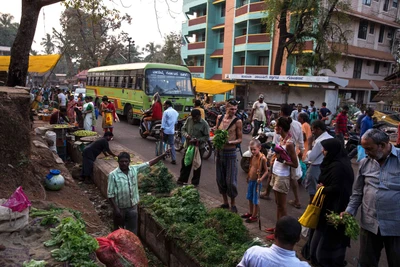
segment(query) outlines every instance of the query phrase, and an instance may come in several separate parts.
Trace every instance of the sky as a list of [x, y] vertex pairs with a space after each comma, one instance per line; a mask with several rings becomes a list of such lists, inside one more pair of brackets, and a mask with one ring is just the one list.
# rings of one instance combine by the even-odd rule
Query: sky
[[[132, 24], [123, 23], [122, 29], [135, 41], [135, 45], [139, 45], [142, 49], [148, 42], [154, 42], [157, 44], [163, 44], [163, 36], [172, 31], [181, 32], [182, 23], [186, 20], [185, 16], [182, 12], [182, 0], [103, 0], [108, 2], [108, 7], [114, 7], [119, 10], [123, 14], [128, 13], [132, 18]], [[35, 34], [34, 42], [31, 47], [37, 51], [42, 52], [43, 48], [40, 44], [41, 40], [47, 33], [51, 34], [53, 27], [59, 30], [59, 18], [64, 8], [59, 2], [42, 8]], [[10, 0], [0, 0], [1, 13], [8, 13], [14, 16], [14, 22], [19, 22], [21, 17], [21, 0], [11, 0], [14, 3], [8, 4]], [[154, 8], [154, 3], [156, 3], [158, 20], [159, 25], [162, 36], [161, 36], [157, 26], [156, 14]], [[173, 12], [169, 15], [167, 5], [165, 1], [168, 1], [170, 8]]]

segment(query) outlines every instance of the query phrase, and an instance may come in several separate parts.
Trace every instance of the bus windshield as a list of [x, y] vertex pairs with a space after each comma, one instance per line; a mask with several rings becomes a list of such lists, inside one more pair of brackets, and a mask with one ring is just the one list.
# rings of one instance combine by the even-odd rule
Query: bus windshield
[[191, 76], [189, 72], [179, 71], [180, 70], [158, 69], [146, 69], [146, 93], [151, 96], [157, 92], [161, 95], [192, 96], [194, 95], [192, 89], [191, 80]]

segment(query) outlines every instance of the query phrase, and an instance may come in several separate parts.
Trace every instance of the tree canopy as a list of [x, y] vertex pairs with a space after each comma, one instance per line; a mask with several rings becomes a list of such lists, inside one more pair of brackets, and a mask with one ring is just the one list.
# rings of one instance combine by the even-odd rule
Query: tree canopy
[[11, 47], [13, 43], [17, 33], [19, 25], [19, 23], [14, 22], [14, 17], [10, 14], [4, 13], [0, 13], [0, 46], [6, 46]]
[[[281, 72], [281, 67], [285, 55], [289, 57], [295, 54], [296, 60], [297, 74], [305, 74], [310, 71], [317, 76], [321, 70], [326, 69], [336, 72], [336, 65], [342, 56], [343, 50], [347, 50], [347, 42], [348, 36], [351, 31], [347, 29], [349, 20], [348, 16], [343, 11], [349, 10], [349, 5], [346, 0], [329, 0], [325, 1], [313, 0], [265, 0], [267, 17], [264, 20], [267, 26], [278, 32], [279, 39], [276, 58], [273, 68], [273, 73], [278, 76]], [[313, 42], [313, 52], [305, 52], [304, 47], [307, 40]]]

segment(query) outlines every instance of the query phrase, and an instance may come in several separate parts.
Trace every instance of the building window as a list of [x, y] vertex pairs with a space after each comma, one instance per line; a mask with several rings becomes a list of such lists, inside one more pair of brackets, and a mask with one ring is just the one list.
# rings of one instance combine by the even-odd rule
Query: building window
[[361, 2], [365, 5], [370, 6], [371, 4], [371, 0], [364, 0]]
[[241, 66], [245, 65], [245, 57], [241, 57], [240, 60], [240, 65], [243, 65]]
[[375, 24], [376, 23], [370, 22], [369, 25], [369, 34], [374, 34]]
[[389, 4], [389, 0], [385, 0], [383, 7], [383, 11], [388, 11]]
[[367, 66], [371, 66], [371, 61], [369, 60], [367, 60], [366, 64]]
[[393, 0], [392, 7], [397, 8], [398, 6], [398, 0]]
[[374, 70], [374, 74], [379, 74], [380, 61], [379, 63], [379, 61], [375, 61]]
[[258, 59], [258, 65], [261, 66], [268, 66], [269, 64], [269, 57], [265, 56], [260, 56]]
[[218, 58], [217, 64], [218, 68], [222, 68], [223, 63], [223, 59], [222, 58]]
[[205, 33], [204, 32], [196, 34], [196, 42], [201, 42], [205, 41]]
[[220, 30], [219, 37], [219, 43], [224, 43], [224, 30]]
[[247, 33], [247, 28], [243, 28], [242, 31], [242, 35], [246, 35]]
[[384, 34], [385, 28], [385, 27], [386, 26], [382, 25], [381, 24], [380, 29], [378, 41], [380, 43], [384, 42], [383, 41]]
[[384, 68], [387, 68], [388, 67], [388, 63], [386, 62], [384, 62], [383, 65]]
[[267, 26], [265, 23], [262, 23], [260, 29], [260, 33], [268, 33]]
[[361, 73], [363, 60], [361, 59], [356, 58], [355, 61], [354, 69], [353, 74], [353, 78], [358, 79], [362, 78], [361, 77]]
[[226, 9], [226, 7], [224, 3], [222, 6], [221, 4], [221, 15], [220, 13], [221, 17], [225, 17]]
[[392, 39], [393, 37], [393, 30], [392, 29], [388, 29], [387, 36], [388, 39]]
[[198, 66], [204, 66], [204, 58], [200, 58], [198, 61]]
[[240, 0], [240, 4], [242, 4], [239, 6], [243, 6], [248, 4], [248, 0]]
[[366, 39], [368, 27], [368, 21], [366, 20], [360, 20], [358, 34], [358, 38], [361, 39]]

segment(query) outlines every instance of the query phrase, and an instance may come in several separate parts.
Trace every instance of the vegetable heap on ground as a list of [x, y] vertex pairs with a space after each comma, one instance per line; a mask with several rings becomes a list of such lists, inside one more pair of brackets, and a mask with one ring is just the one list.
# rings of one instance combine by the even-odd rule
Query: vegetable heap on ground
[[223, 149], [224, 145], [227, 143], [228, 139], [228, 131], [224, 130], [216, 130], [214, 134], [215, 134], [212, 141], [214, 146], [217, 150], [219, 150]]
[[139, 173], [138, 177], [139, 189], [141, 193], [146, 193], [169, 194], [176, 186], [174, 182], [174, 178], [162, 161], [151, 167], [147, 168], [143, 171]]
[[78, 137], [96, 136], [97, 134], [97, 132], [90, 131], [86, 130], [80, 130], [76, 131], [72, 134]]
[[[78, 267], [83, 266], [91, 267], [97, 266], [90, 256], [95, 252], [98, 247], [98, 241], [86, 233], [84, 221], [83, 221], [79, 212], [71, 209], [53, 208], [49, 210], [41, 210], [32, 208], [31, 213], [31, 217], [43, 217], [40, 225], [53, 225], [59, 222], [59, 225], [55, 228], [49, 228], [53, 238], [43, 243], [46, 247], [59, 246], [59, 248], [53, 249], [51, 252], [52, 256], [58, 261], [63, 262], [68, 261], [70, 265]], [[69, 211], [76, 218], [70, 217], [66, 217], [61, 220], [58, 216], [64, 211]]]
[[142, 196], [141, 205], [153, 214], [154, 219], [156, 220], [167, 229], [169, 235], [176, 240], [178, 244], [202, 266], [222, 266], [220, 267], [236, 266], [247, 248], [254, 245], [261, 245], [261, 242], [257, 240], [253, 241], [249, 236], [248, 232], [241, 219], [240, 216], [224, 209], [213, 209], [209, 213], [201, 202], [199, 192], [192, 186], [179, 187], [174, 191], [171, 197], [163, 198], [157, 198], [153, 196]]
[[328, 223], [332, 224], [336, 229], [340, 225], [344, 225], [345, 227], [345, 235], [351, 239], [353, 240], [357, 240], [360, 230], [358, 223], [354, 217], [350, 214], [346, 213], [345, 212], [341, 218], [340, 214], [339, 214], [332, 212], [330, 214], [326, 215]]

